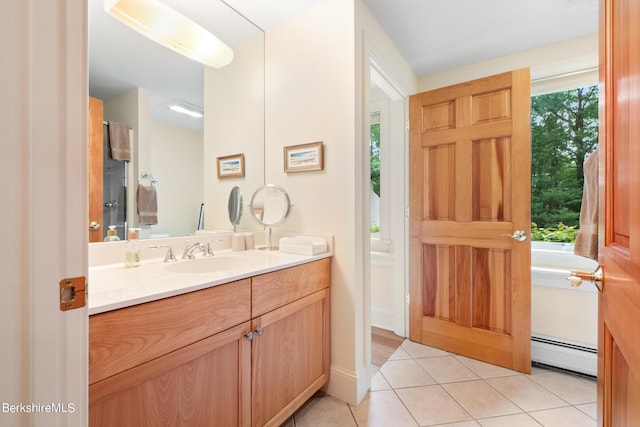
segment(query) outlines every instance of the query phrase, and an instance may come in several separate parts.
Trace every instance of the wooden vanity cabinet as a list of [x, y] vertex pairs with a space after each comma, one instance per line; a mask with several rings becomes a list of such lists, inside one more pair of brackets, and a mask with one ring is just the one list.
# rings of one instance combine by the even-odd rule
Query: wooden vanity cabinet
[[[89, 373], [89, 426], [278, 426], [329, 380], [329, 303], [330, 259], [328, 258], [243, 280], [161, 300], [90, 316]], [[251, 331], [250, 340], [245, 336]]]
[[247, 374], [251, 368], [250, 342], [242, 336], [251, 325], [247, 322], [113, 376], [90, 386], [89, 426], [117, 426], [168, 426], [248, 426], [250, 422], [250, 380]]
[[89, 320], [89, 426], [96, 426], [250, 426], [250, 388], [251, 344], [243, 335], [250, 330], [250, 305], [251, 279], [240, 281], [91, 316]]
[[297, 409], [328, 381], [330, 365], [330, 258], [314, 262], [256, 277], [252, 281], [252, 305], [254, 316], [252, 323], [254, 334], [252, 342], [252, 426], [279, 426]]

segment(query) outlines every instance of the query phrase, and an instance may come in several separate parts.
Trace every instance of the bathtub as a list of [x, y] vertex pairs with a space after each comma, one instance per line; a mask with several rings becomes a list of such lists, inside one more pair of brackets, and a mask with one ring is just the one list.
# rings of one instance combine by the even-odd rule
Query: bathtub
[[573, 244], [532, 242], [531, 307], [532, 361], [593, 376], [597, 375], [597, 305], [598, 291], [589, 281], [576, 288], [571, 287], [566, 280], [570, 270], [593, 271], [597, 265], [596, 261], [573, 255]]

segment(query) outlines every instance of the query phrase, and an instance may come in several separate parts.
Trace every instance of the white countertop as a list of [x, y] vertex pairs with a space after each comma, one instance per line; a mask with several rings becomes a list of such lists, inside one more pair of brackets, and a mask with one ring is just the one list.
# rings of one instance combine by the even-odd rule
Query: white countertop
[[123, 263], [95, 266], [89, 268], [88, 291], [88, 311], [91, 315], [152, 301], [202, 289], [314, 261], [332, 256], [331, 252], [313, 256], [258, 250], [235, 252], [228, 250], [218, 252], [212, 257], [200, 257], [190, 260], [179, 260], [173, 263], [164, 263], [161, 258], [141, 262], [141, 266], [134, 268], [125, 268]]

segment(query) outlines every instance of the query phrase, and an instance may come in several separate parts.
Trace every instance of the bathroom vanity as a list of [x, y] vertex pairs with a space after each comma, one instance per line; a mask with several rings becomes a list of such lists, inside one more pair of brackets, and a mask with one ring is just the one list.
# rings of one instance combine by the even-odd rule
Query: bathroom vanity
[[[171, 265], [154, 265], [141, 275], [139, 271], [98, 271], [97, 287], [104, 286], [94, 298], [96, 305], [92, 307], [90, 295], [89, 344], [89, 417], [91, 426], [278, 426], [328, 381], [330, 357], [330, 253], [319, 256], [303, 256], [254, 251], [235, 256], [181, 261]], [[129, 301], [121, 288], [110, 289], [107, 282], [127, 274], [131, 280], [142, 279], [137, 293], [134, 287]], [[226, 264], [225, 271], [210, 274], [203, 265]], [[179, 284], [173, 292], [168, 290], [170, 279]]]

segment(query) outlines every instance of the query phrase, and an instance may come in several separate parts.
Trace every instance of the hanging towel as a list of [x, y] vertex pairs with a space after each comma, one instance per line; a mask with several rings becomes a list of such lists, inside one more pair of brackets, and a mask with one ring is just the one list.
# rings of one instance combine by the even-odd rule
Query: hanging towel
[[584, 186], [582, 202], [579, 222], [580, 226], [574, 247], [574, 254], [597, 260], [598, 256], [598, 153], [598, 149], [588, 156], [584, 163]]
[[131, 161], [131, 151], [129, 137], [129, 130], [128, 126], [122, 123], [111, 121], [109, 121], [109, 140], [111, 157], [115, 160], [126, 161]]
[[137, 191], [137, 206], [139, 217], [139, 222], [142, 224], [153, 225], [158, 223], [157, 208], [157, 194], [155, 186], [146, 186], [139, 183]]

